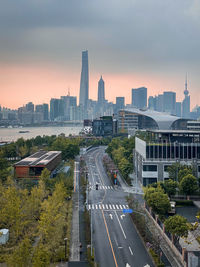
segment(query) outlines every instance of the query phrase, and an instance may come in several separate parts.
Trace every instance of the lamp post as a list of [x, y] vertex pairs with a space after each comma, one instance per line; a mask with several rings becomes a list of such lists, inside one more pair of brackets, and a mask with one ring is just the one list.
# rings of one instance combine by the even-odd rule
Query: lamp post
[[68, 238], [64, 238], [65, 244], [65, 260], [67, 260], [67, 242]]

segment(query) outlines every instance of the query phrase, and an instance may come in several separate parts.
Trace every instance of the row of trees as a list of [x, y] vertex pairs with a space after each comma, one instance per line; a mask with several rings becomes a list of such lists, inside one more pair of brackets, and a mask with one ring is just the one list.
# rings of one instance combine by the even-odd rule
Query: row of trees
[[[71, 201], [67, 200], [72, 191], [73, 185], [73, 176], [67, 177], [66, 174], [61, 174], [56, 178], [53, 179], [54, 183], [49, 181], [51, 180], [49, 171], [45, 169], [37, 186], [33, 187], [29, 193], [27, 189], [21, 189], [10, 177], [4, 185], [0, 184], [0, 228], [8, 228], [10, 232], [10, 237], [9, 241], [5, 246], [1, 246], [1, 253], [0, 257], [1, 261], [6, 262], [8, 266], [49, 266], [49, 262], [54, 262], [61, 259], [64, 259], [65, 252], [64, 247], [64, 237], [66, 237], [66, 233], [69, 226], [67, 223], [71, 210]], [[51, 184], [51, 191], [48, 189]]]
[[129, 178], [129, 174], [133, 171], [133, 150], [135, 146], [135, 137], [128, 138], [118, 137], [117, 138], [113, 138], [111, 142], [110, 142], [106, 151], [113, 160], [120, 172], [127, 182], [130, 182]]

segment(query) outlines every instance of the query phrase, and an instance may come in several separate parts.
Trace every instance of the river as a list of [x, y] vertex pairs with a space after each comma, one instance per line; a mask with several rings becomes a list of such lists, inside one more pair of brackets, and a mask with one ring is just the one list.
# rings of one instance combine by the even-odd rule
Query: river
[[[58, 127], [51, 127], [47, 126], [49, 127], [33, 127], [13, 128], [0, 128], [0, 141], [15, 141], [18, 139], [22, 137], [25, 139], [29, 139], [34, 138], [39, 135], [42, 136], [44, 135], [49, 136], [54, 135], [58, 136], [59, 134], [63, 133], [66, 135], [64, 136], [69, 136], [70, 134], [74, 135], [78, 135], [82, 128], [82, 127], [77, 126], [75, 127], [68, 126]], [[25, 133], [20, 133], [19, 131], [29, 131]]]

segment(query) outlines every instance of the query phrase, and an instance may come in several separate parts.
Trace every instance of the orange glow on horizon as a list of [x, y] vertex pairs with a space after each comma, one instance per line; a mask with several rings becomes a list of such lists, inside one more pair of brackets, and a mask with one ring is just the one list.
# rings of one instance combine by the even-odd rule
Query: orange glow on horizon
[[[0, 84], [1, 100], [0, 105], [6, 107], [14, 109], [24, 105], [29, 102], [33, 102], [35, 104], [49, 103], [51, 98], [60, 98], [60, 96], [68, 94], [68, 90], [70, 87], [70, 95], [77, 96], [77, 105], [79, 102], [80, 71], [73, 71], [70, 69], [61, 69], [50, 66], [33, 66], [29, 67], [25, 66], [6, 66], [0, 65]], [[105, 82], [105, 98], [115, 103], [116, 96], [124, 96], [126, 105], [131, 103], [131, 89], [143, 86], [148, 87], [148, 95], [156, 95], [165, 91], [175, 91], [177, 94], [177, 101], [182, 101], [183, 97], [184, 84], [178, 80], [173, 80], [173, 88], [171, 88], [172, 82], [166, 78], [148, 74], [116, 74], [108, 73], [102, 76]], [[90, 72], [89, 98], [96, 100], [97, 98], [97, 93], [98, 83], [101, 74], [94, 73]]]

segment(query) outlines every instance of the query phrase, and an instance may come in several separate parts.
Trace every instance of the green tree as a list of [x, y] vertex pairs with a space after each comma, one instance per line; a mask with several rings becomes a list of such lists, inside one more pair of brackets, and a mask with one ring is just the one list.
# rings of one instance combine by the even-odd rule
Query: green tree
[[171, 195], [175, 195], [176, 194], [176, 190], [177, 186], [178, 186], [176, 181], [174, 181], [171, 179], [167, 180], [165, 180], [163, 184], [164, 189], [166, 193], [167, 193], [170, 198]]
[[21, 241], [21, 242], [16, 248], [13, 253], [9, 256], [8, 257], [7, 261], [7, 265], [11, 267], [26, 267], [31, 266], [31, 250], [32, 248], [30, 240], [27, 238]]
[[124, 178], [126, 179], [128, 178], [130, 173], [131, 173], [133, 169], [132, 164], [130, 164], [130, 163], [126, 158], [122, 158], [119, 163], [118, 166], [121, 173]]
[[150, 206], [156, 214], [161, 215], [165, 215], [168, 211], [170, 208], [170, 202], [168, 198], [167, 194], [165, 194], [161, 188], [161, 187], [156, 188], [150, 187], [151, 188], [146, 188], [145, 191], [144, 197], [149, 207]]
[[173, 215], [175, 216], [170, 216], [170, 217], [166, 219], [164, 223], [166, 231], [170, 232], [173, 235], [174, 239], [175, 242], [179, 240], [180, 237], [187, 237], [189, 228], [187, 221], [187, 219], [179, 215]]
[[36, 248], [34, 252], [32, 266], [35, 267], [45, 267], [50, 265], [50, 255], [47, 247], [44, 245], [40, 243]]
[[40, 180], [44, 182], [45, 186], [47, 186], [48, 181], [50, 178], [50, 171], [46, 168], [44, 168], [41, 173]]
[[184, 177], [188, 175], [189, 174], [193, 175], [192, 174], [192, 169], [187, 167], [186, 168], [180, 169], [178, 173], [178, 180], [180, 183], [183, 178]]
[[182, 178], [181, 182], [179, 184], [180, 191], [186, 195], [188, 195], [188, 196], [195, 193], [197, 190], [198, 189], [197, 180], [192, 174], [187, 174], [186, 176]]

